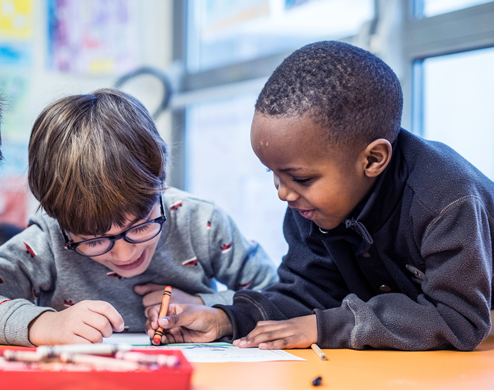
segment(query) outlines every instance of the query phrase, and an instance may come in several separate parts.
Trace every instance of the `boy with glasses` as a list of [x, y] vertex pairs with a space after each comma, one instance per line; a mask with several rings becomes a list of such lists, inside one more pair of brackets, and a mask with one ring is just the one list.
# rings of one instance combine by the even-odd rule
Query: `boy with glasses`
[[[165, 172], [167, 149], [146, 109], [134, 98], [118, 90], [102, 89], [91, 94], [70, 96], [54, 102], [41, 113], [34, 124], [29, 145], [29, 187], [43, 210], [32, 217], [26, 230], [0, 247], [0, 344], [29, 345], [100, 342], [115, 331], [143, 332], [145, 327], [147, 306], [160, 302], [164, 284], [173, 286], [172, 301], [178, 303], [197, 303], [209, 306], [220, 303], [231, 303], [234, 291], [244, 288], [261, 289], [277, 280], [274, 265], [259, 245], [246, 240], [230, 218], [213, 204], [173, 188], [165, 188]], [[215, 278], [227, 286], [227, 291], [216, 292]]]

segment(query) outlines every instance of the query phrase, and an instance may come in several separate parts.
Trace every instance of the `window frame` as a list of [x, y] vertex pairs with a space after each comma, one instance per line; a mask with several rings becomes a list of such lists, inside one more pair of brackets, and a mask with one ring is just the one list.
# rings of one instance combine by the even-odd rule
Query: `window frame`
[[[375, 14], [367, 29], [367, 37], [347, 37], [339, 40], [350, 43], [363, 43], [362, 47], [381, 56], [387, 63], [391, 62], [400, 79], [404, 94], [403, 127], [417, 134], [423, 134], [422, 63], [427, 58], [485, 48], [494, 47], [494, 2], [479, 5], [430, 17], [420, 17], [424, 0], [374, 0]], [[221, 97], [227, 97], [249, 92], [258, 91], [273, 71], [291, 51], [271, 55], [195, 73], [188, 72], [185, 65], [187, 60], [187, 30], [188, 0], [174, 0], [173, 57], [173, 66], [178, 80], [171, 103], [172, 113], [172, 168], [170, 184], [178, 188], [185, 189], [185, 180], [187, 160], [185, 144], [186, 115], [185, 110], [188, 105]]]

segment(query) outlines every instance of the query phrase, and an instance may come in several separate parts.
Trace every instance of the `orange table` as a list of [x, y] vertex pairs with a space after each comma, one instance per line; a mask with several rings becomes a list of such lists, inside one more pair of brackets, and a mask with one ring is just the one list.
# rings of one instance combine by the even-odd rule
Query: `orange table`
[[[434, 389], [463, 390], [494, 389], [494, 336], [490, 335], [474, 352], [442, 351], [420, 352], [384, 351], [324, 350], [329, 360], [324, 362], [319, 360], [312, 350], [287, 350], [295, 355], [305, 358], [307, 362], [219, 363], [196, 363], [192, 381], [192, 390], [263, 390], [342, 389], [383, 390]], [[311, 387], [311, 380], [318, 375], [324, 377], [321, 387]]]
[[[296, 349], [287, 351], [308, 361], [245, 363], [195, 363], [191, 390], [268, 390], [338, 389], [387, 390], [434, 389], [463, 390], [494, 389], [494, 335], [490, 335], [474, 352], [443, 351], [421, 352], [381, 351], [358, 351], [345, 349], [335, 350], [324, 350], [329, 360], [321, 361], [311, 349]], [[318, 376], [323, 376], [322, 386], [312, 387], [311, 380]], [[7, 348], [0, 345], [0, 350]]]

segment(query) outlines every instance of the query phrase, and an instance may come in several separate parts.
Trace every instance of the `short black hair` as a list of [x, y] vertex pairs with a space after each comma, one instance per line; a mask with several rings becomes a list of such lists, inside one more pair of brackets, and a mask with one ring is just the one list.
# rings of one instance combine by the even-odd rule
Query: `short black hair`
[[278, 117], [299, 117], [307, 115], [317, 124], [328, 129], [328, 142], [350, 146], [360, 144], [364, 142], [369, 143], [379, 138], [384, 138], [393, 143], [400, 129], [403, 104], [403, 95], [398, 78], [388, 65], [372, 53], [352, 45], [337, 41], [322, 41], [307, 45], [291, 54], [281, 63], [268, 80], [258, 98], [255, 109], [260, 114]]

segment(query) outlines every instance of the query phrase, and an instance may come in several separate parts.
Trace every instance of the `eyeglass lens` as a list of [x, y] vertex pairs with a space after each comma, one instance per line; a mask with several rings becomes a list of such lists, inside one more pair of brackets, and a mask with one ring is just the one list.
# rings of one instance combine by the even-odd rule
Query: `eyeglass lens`
[[[149, 222], [136, 226], [125, 233], [125, 237], [129, 242], [140, 243], [151, 240], [158, 235], [161, 230], [162, 224], [158, 222]], [[108, 238], [102, 237], [100, 238], [96, 238], [83, 243], [77, 246], [76, 251], [87, 256], [96, 256], [105, 253], [112, 245], [112, 240]]]

